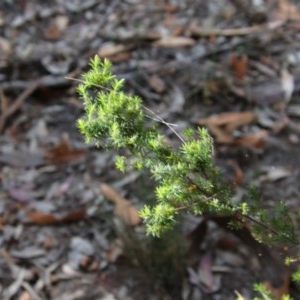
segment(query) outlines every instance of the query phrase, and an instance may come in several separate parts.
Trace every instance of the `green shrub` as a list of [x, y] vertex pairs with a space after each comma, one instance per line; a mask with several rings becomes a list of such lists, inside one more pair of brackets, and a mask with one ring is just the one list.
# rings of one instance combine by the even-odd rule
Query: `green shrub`
[[149, 117], [167, 125], [174, 131], [173, 127], [162, 120], [151, 111], [143, 105], [139, 97], [125, 94], [122, 90], [124, 80], [116, 78], [110, 71], [111, 65], [108, 60], [101, 61], [97, 55], [91, 62], [91, 70], [83, 75], [83, 83], [79, 85], [78, 91], [84, 102], [85, 114], [78, 122], [78, 128], [85, 137], [87, 142], [93, 141], [100, 147], [111, 148], [121, 150], [125, 149], [129, 152], [127, 157], [121, 156], [116, 157], [116, 165], [122, 172], [129, 168], [147, 169], [157, 183], [156, 193], [157, 203], [154, 207], [145, 206], [140, 213], [146, 223], [148, 233], [158, 236], [166, 229], [173, 225], [178, 214], [184, 210], [199, 214], [208, 212], [221, 213], [239, 213], [243, 215], [247, 212], [247, 203], [231, 203], [230, 192], [227, 187], [223, 186], [220, 179], [220, 171], [214, 166], [213, 157], [213, 141], [206, 129], [202, 128], [195, 130], [187, 129], [182, 137], [176, 133], [181, 142], [181, 146], [177, 148], [171, 146], [164, 136], [159, 132], [157, 121], [149, 125], [145, 118]]
[[[248, 198], [238, 203], [233, 203], [230, 189], [223, 184], [220, 171], [214, 164], [213, 155], [213, 141], [205, 128], [188, 129], [181, 135], [174, 130], [173, 125], [166, 122], [144, 105], [139, 97], [126, 94], [122, 89], [124, 81], [111, 73], [111, 63], [106, 59], [102, 61], [97, 55], [90, 62], [91, 69], [83, 75], [83, 80], [77, 89], [84, 102], [85, 114], [78, 122], [78, 128], [85, 137], [87, 142], [94, 141], [98, 147], [111, 148], [127, 152], [126, 156], [116, 156], [116, 167], [124, 172], [129, 168], [144, 169], [148, 170], [157, 184], [155, 192], [158, 203], [154, 207], [145, 206], [140, 213], [145, 221], [148, 233], [157, 236], [173, 225], [181, 211], [189, 211], [195, 214], [213, 213], [234, 215], [243, 223], [245, 219], [252, 224], [254, 234], [265, 241], [274, 240], [284, 240], [298, 244], [294, 234], [295, 225], [284, 202], [280, 201], [273, 211], [268, 208], [264, 208], [263, 202], [253, 188], [249, 188]], [[173, 147], [164, 135], [159, 132], [158, 123], [166, 124], [174, 133], [181, 142], [180, 147]], [[153, 120], [152, 124], [145, 119]]]
[[[109, 149], [116, 149], [125, 154], [116, 158], [116, 167], [123, 172], [130, 169], [144, 169], [148, 171], [157, 185], [155, 192], [156, 196], [156, 204], [152, 206], [145, 205], [140, 213], [145, 222], [147, 233], [159, 237], [164, 231], [173, 226], [183, 212], [189, 212], [195, 214], [233, 215], [237, 221], [233, 226], [242, 226], [246, 221], [248, 227], [256, 238], [266, 243], [278, 240], [295, 244], [299, 244], [295, 236], [295, 227], [298, 231], [298, 223], [295, 217], [291, 218], [288, 208], [282, 201], [272, 210], [264, 205], [254, 188], [250, 188], [246, 199], [237, 203], [232, 200], [230, 187], [222, 182], [222, 175], [219, 169], [214, 165], [213, 150], [213, 140], [205, 128], [191, 129], [186, 129], [182, 135], [176, 132], [173, 125], [166, 122], [144, 105], [139, 97], [127, 94], [123, 90], [124, 81], [111, 73], [111, 64], [107, 59], [102, 60], [96, 55], [91, 61], [89, 71], [84, 74], [82, 82], [78, 88], [79, 95], [83, 99], [85, 112], [84, 116], [78, 120], [78, 128], [88, 142], [95, 142], [97, 146]], [[160, 131], [160, 124], [168, 126], [180, 141], [180, 146], [172, 146], [170, 142]]]

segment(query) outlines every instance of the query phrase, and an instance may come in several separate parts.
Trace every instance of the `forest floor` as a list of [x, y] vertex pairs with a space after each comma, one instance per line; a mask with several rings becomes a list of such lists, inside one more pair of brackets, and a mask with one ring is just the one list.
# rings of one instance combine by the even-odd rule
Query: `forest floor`
[[[189, 126], [206, 126], [214, 138], [216, 162], [223, 171], [225, 181], [232, 186], [237, 201], [246, 196], [248, 184], [256, 186], [265, 205], [272, 210], [283, 198], [292, 212], [298, 211], [300, 200], [300, 6], [297, 0], [222, 0], [152, 1], [132, 0], [82, 1], [2, 0], [0, 4], [0, 274], [0, 299], [34, 300], [141, 299], [227, 299], [254, 299], [253, 283], [261, 282], [271, 288], [276, 299], [281, 299], [286, 292], [299, 299], [300, 292], [292, 282], [290, 274], [295, 266], [287, 267], [284, 263], [285, 256], [297, 253], [297, 248], [280, 243], [270, 248], [254, 243], [247, 230], [243, 234], [232, 231], [218, 218], [186, 217], [182, 227], [161, 239], [146, 237], [143, 232], [143, 226], [134, 220], [124, 221], [125, 215], [140, 208], [155, 197], [148, 175], [137, 171], [124, 175], [114, 169], [114, 152], [101, 150], [86, 144], [76, 128], [76, 121], [83, 113], [83, 106], [76, 92], [77, 80], [87, 68], [89, 59], [95, 55], [109, 58], [113, 63], [113, 73], [126, 80], [126, 91], [142, 96], [147, 106], [167, 122], [176, 124], [179, 132]], [[162, 126], [162, 130], [174, 143], [178, 143], [170, 128]]]

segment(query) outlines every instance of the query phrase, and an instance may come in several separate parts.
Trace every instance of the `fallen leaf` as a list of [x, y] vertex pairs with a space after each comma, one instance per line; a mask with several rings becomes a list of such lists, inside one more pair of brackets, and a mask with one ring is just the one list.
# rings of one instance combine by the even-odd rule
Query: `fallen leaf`
[[155, 46], [166, 47], [180, 47], [191, 46], [195, 45], [196, 41], [194, 39], [186, 37], [164, 37], [166, 38], [162, 38], [154, 43], [153, 45]]
[[284, 295], [288, 295], [289, 293], [290, 279], [290, 275], [288, 271], [286, 270], [281, 274], [282, 280], [282, 284], [278, 286], [273, 285], [271, 281], [267, 281], [263, 282], [263, 283], [268, 290], [270, 290], [272, 295], [274, 296], [275, 300], [279, 300], [283, 299]]
[[59, 218], [59, 221], [62, 222], [74, 222], [82, 220], [86, 218], [86, 213], [85, 209], [77, 209], [79, 210], [75, 210], [68, 213]]
[[249, 124], [250, 123], [256, 119], [256, 113], [255, 113], [251, 111], [246, 111], [242, 112], [226, 112], [215, 115], [209, 117], [204, 119], [200, 119], [197, 124], [211, 126], [209, 125], [221, 126], [226, 127], [226, 130], [231, 131], [243, 125]]
[[39, 211], [30, 211], [26, 213], [32, 223], [40, 225], [50, 225], [58, 223], [58, 219], [52, 214], [50, 213], [46, 213]]
[[158, 93], [162, 93], [166, 90], [166, 86], [165, 83], [158, 75], [154, 74], [155, 75], [150, 76], [148, 80], [151, 88]]
[[103, 58], [106, 57], [110, 57], [125, 51], [129, 48], [122, 44], [109, 43], [105, 43], [100, 49], [99, 48], [98, 55]]
[[233, 133], [234, 130], [239, 127], [250, 123], [255, 120], [256, 116], [255, 112], [249, 111], [243, 112], [227, 112], [216, 115], [211, 116], [207, 118], [201, 119], [197, 121], [198, 124], [207, 126], [210, 131], [214, 135], [217, 142], [226, 144], [231, 143], [235, 140]]
[[241, 80], [246, 76], [248, 68], [248, 56], [245, 54], [241, 55], [234, 53], [233, 53], [230, 58], [230, 64], [232, 68], [234, 71], [236, 77]]
[[133, 226], [138, 225], [141, 221], [141, 217], [140, 217], [137, 209], [126, 199], [120, 195], [117, 191], [107, 184], [103, 183], [102, 183], [100, 187], [101, 192], [111, 201], [115, 203], [115, 208], [114, 212], [116, 216], [117, 216], [124, 221], [126, 225], [130, 225]]
[[83, 149], [75, 149], [71, 146], [69, 138], [69, 137], [66, 133], [62, 135], [61, 139], [60, 144], [53, 148], [49, 150], [47, 154], [45, 155], [46, 159], [47, 159], [53, 162], [60, 163], [66, 162], [79, 159], [85, 152]]
[[235, 138], [233, 143], [236, 145], [247, 147], [260, 149], [265, 147], [266, 146], [266, 142], [265, 138], [268, 136], [268, 132], [264, 130], [260, 130], [259, 132], [253, 134], [249, 134], [239, 137]]
[[284, 68], [281, 72], [281, 85], [285, 95], [284, 96], [285, 104], [290, 101], [292, 95], [294, 90], [294, 76], [291, 74], [285, 69]]
[[33, 211], [29, 211], [26, 213], [28, 218], [29, 218], [30, 222], [39, 225], [54, 225], [67, 222], [74, 222], [82, 220], [86, 218], [86, 211], [82, 209], [78, 209], [67, 213], [63, 215], [59, 216], [52, 213], [48, 213], [40, 211], [35, 210]]

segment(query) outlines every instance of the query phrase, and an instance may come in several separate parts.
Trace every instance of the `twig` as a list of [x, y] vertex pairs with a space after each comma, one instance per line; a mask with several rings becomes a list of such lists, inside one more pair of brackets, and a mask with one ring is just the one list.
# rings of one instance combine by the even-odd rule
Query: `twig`
[[260, 33], [267, 30], [273, 30], [282, 26], [286, 24], [286, 20], [279, 20], [281, 21], [276, 21], [270, 22], [265, 25], [261, 26], [255, 26], [239, 28], [220, 29], [214, 28], [209, 29], [205, 28], [201, 28], [200, 26], [195, 25], [191, 25], [190, 29], [192, 33], [193, 34], [199, 36], [211, 36], [215, 35], [224, 36], [238, 36], [250, 34], [255, 33]]
[[17, 279], [5, 290], [3, 296], [4, 296], [4, 300], [10, 300], [18, 291], [22, 285], [23, 281], [25, 278], [26, 272], [24, 269], [20, 269]]
[[[180, 135], [172, 126], [174, 126], [174, 125], [165, 121], [159, 116], [150, 109], [147, 107], [143, 105], [143, 108], [152, 114], [156, 117], [158, 122], [160, 122], [168, 127], [179, 139], [184, 145], [185, 143], [185, 141]], [[153, 120], [155, 120], [154, 118]]]
[[39, 78], [38, 80], [32, 82], [22, 94], [18, 96], [16, 100], [4, 111], [1, 112], [0, 123], [0, 134], [3, 130], [5, 125], [8, 118], [18, 110], [26, 99], [36, 90], [40, 83], [40, 82]]
[[266, 230], [270, 233], [276, 235], [274, 236], [279, 236], [283, 237], [286, 241], [291, 243], [295, 245], [297, 245], [297, 241], [294, 239], [288, 236], [284, 236], [280, 235], [280, 233], [274, 229], [269, 226], [268, 225], [268, 224], [262, 222], [248, 215], [242, 215], [237, 217], [243, 224], [243, 219], [246, 219], [251, 222], [257, 225]]
[[21, 286], [29, 293], [32, 298], [32, 299], [37, 300], [42, 300], [42, 299], [34, 290], [31, 286], [31, 285], [26, 282], [22, 282]]
[[[68, 82], [65, 78], [52, 76], [48, 75], [50, 76], [46, 76], [40, 77], [39, 81], [39, 86], [42, 87], [54, 87], [59, 86], [66, 85], [69, 83]], [[4, 91], [8, 90], [25, 89], [33, 82], [29, 81], [15, 80], [16, 81], [12, 81], [4, 82], [0, 84], [0, 88]]]

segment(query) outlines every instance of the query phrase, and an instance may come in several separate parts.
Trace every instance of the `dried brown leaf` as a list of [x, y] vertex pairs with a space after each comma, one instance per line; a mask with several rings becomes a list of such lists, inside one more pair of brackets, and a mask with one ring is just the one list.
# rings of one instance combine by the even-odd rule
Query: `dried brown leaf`
[[249, 111], [243, 112], [227, 112], [216, 115], [210, 116], [210, 117], [198, 120], [198, 124], [202, 125], [206, 125], [211, 132], [215, 137], [217, 142], [222, 143], [232, 143], [235, 139], [233, 135], [233, 131], [240, 126], [248, 124], [255, 120], [256, 116], [255, 112]]
[[162, 38], [154, 43], [153, 45], [155, 46], [166, 47], [178, 47], [193, 46], [196, 42], [194, 39], [186, 37], [164, 37], [166, 38]]
[[33, 211], [29, 211], [26, 213], [31, 223], [39, 225], [54, 225], [66, 222], [74, 222], [82, 220], [86, 218], [86, 211], [83, 209], [79, 209], [67, 213], [61, 216], [57, 216], [57, 215], [36, 210]]
[[256, 119], [256, 113], [255, 113], [251, 111], [246, 111], [242, 112], [227, 112], [215, 115], [209, 117], [204, 119], [199, 119], [198, 124], [210, 126], [212, 125], [215, 126], [219, 126], [226, 127], [226, 130], [231, 131], [243, 125], [249, 124], [250, 123]]
[[281, 85], [285, 95], [283, 100], [285, 100], [285, 102], [289, 102], [293, 93], [294, 89], [294, 76], [291, 74], [285, 69], [284, 68], [281, 72]]
[[278, 286], [274, 285], [271, 281], [267, 281], [263, 282], [263, 283], [268, 290], [270, 290], [272, 295], [274, 296], [275, 300], [279, 300], [283, 299], [284, 295], [288, 295], [289, 293], [290, 279], [290, 275], [288, 271], [286, 269], [284, 273], [283, 271], [283, 274], [280, 274], [282, 279], [282, 284]]
[[74, 222], [82, 220], [86, 218], [86, 213], [85, 209], [80, 209], [72, 211], [61, 217], [59, 219], [60, 222]]
[[241, 80], [246, 76], [248, 68], [248, 57], [246, 54], [240, 55], [233, 53], [230, 58], [230, 64], [234, 71], [237, 78]]
[[109, 43], [105, 43], [100, 49], [99, 48], [98, 55], [103, 58], [106, 57], [110, 57], [125, 51], [129, 48], [122, 44]]
[[264, 130], [262, 130], [258, 132], [257, 133], [245, 135], [234, 139], [234, 144], [246, 147], [255, 148], [260, 149], [265, 147], [266, 146], [266, 142], [265, 138], [268, 136], [268, 132]]
[[32, 223], [40, 225], [51, 225], [56, 224], [60, 221], [52, 214], [39, 211], [30, 211], [26, 213]]
[[46, 159], [47, 159], [53, 162], [59, 163], [63, 162], [67, 162], [73, 160], [79, 159], [85, 152], [83, 149], [76, 149], [71, 146], [69, 138], [67, 134], [63, 134], [61, 138], [60, 144], [53, 148], [49, 150], [47, 154], [46, 155]]
[[115, 208], [114, 212], [116, 216], [123, 220], [126, 225], [134, 226], [139, 224], [141, 221], [141, 217], [140, 217], [137, 209], [126, 199], [120, 195], [117, 191], [107, 184], [106, 183], [102, 183], [100, 187], [101, 192], [111, 201], [115, 203]]

